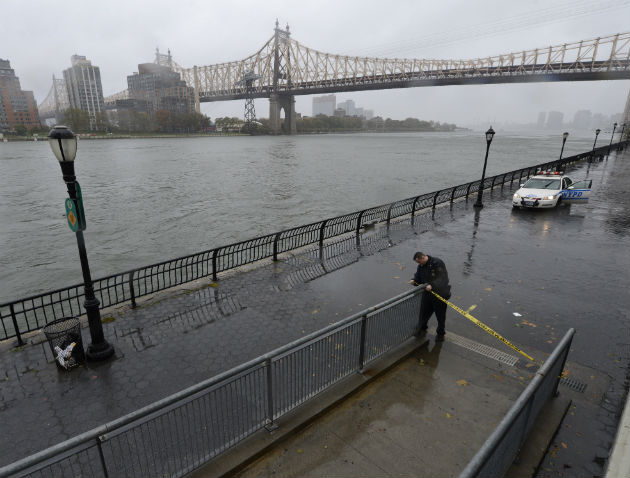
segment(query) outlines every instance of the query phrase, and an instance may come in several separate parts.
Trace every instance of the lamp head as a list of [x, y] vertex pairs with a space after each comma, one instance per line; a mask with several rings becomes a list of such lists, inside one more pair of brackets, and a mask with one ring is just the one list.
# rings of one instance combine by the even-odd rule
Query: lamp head
[[599, 128], [595, 130], [596, 136], [600, 134], [601, 130]]
[[490, 127], [485, 133], [487, 142], [489, 143], [492, 141], [494, 134], [495, 136], [495, 131], [493, 130], [491, 126]]
[[48, 137], [50, 146], [55, 156], [60, 163], [71, 162], [75, 160], [77, 148], [77, 140], [75, 135], [68, 127], [61, 125], [57, 125], [50, 130]]
[[568, 132], [564, 132], [563, 135], [563, 140], [567, 141], [565, 140], [568, 138], [569, 134]]
[[613, 125], [615, 129], [616, 128], [618, 124], [617, 123], [616, 121]]

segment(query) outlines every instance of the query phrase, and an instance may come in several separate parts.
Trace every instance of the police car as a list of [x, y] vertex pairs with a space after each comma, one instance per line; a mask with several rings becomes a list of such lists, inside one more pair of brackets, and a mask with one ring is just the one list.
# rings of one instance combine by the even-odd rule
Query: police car
[[513, 208], [553, 208], [560, 204], [583, 203], [587, 202], [590, 196], [592, 180], [588, 179], [575, 182], [561, 172], [542, 172], [532, 177], [517, 190], [513, 197], [512, 204]]

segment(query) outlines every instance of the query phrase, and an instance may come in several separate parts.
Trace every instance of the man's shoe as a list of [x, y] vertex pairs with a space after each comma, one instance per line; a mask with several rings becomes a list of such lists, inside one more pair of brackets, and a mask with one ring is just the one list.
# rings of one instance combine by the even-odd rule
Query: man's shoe
[[425, 328], [423, 328], [419, 330], [413, 335], [418, 338], [422, 338], [426, 335], [427, 331], [427, 329]]
[[437, 335], [435, 341], [438, 342], [443, 342], [445, 340], [444, 335], [444, 334], [440, 335]]

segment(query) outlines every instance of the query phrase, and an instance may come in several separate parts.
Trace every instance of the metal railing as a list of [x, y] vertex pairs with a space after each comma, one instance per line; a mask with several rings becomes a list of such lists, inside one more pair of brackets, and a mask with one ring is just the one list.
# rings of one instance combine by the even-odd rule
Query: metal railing
[[504, 476], [507, 471], [517, 456], [519, 451], [545, 404], [557, 393], [557, 389], [568, 355], [575, 330], [571, 328], [565, 335], [549, 357], [536, 373], [534, 377], [487, 440], [460, 474], [460, 478]]
[[58, 444], [0, 469], [0, 476], [58, 477], [77, 476], [103, 477], [152, 476], [177, 477], [183, 476], [264, 427], [272, 428], [277, 419], [399, 345], [412, 337], [418, 325], [418, 312], [423, 288], [417, 287], [214, 377], [129, 414]]
[[[269, 258], [277, 261], [279, 254], [317, 243], [322, 247], [325, 240], [350, 233], [355, 233], [358, 242], [363, 228], [374, 223], [390, 222], [399, 217], [410, 215], [413, 223], [418, 212], [463, 198], [467, 198], [479, 190], [480, 184], [479, 180], [329, 219], [256, 238], [177, 258], [93, 280], [95, 294], [102, 309], [129, 301], [134, 308], [137, 298], [206, 277], [218, 280], [218, 274], [250, 263]], [[42, 328], [47, 322], [63, 317], [81, 315], [84, 296], [83, 283], [0, 304], [0, 341], [16, 336], [19, 345], [23, 344], [21, 334]], [[604, 146], [594, 150], [557, 160], [485, 178], [483, 188], [489, 189], [522, 180], [542, 169], [558, 168], [595, 155], [606, 155], [610, 146]]]

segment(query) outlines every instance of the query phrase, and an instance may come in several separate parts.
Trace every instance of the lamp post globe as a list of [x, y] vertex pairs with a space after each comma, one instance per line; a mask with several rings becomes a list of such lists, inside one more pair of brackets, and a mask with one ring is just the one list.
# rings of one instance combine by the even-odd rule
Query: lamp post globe
[[483, 194], [483, 190], [486, 170], [489, 148], [495, 134], [495, 132], [490, 125], [490, 127], [485, 133], [487, 145], [482, 174], [481, 181], [479, 186], [477, 199], [473, 206], [476, 208], [483, 208], [482, 198]]
[[99, 306], [100, 302], [95, 297], [83, 234], [85, 226], [85, 220], [83, 216], [82, 200], [79, 193], [80, 188], [76, 180], [74, 169], [74, 161], [76, 156], [77, 146], [76, 136], [68, 127], [59, 125], [54, 127], [50, 132], [48, 137], [51, 148], [61, 167], [64, 181], [67, 187], [69, 197], [74, 204], [75, 209], [80, 217], [77, 218], [78, 226], [75, 231], [76, 235], [82, 272], [84, 280], [84, 293], [85, 297], [84, 306], [87, 316], [91, 340], [86, 351], [87, 360], [104, 360], [114, 355], [114, 348], [105, 340], [103, 332]]

